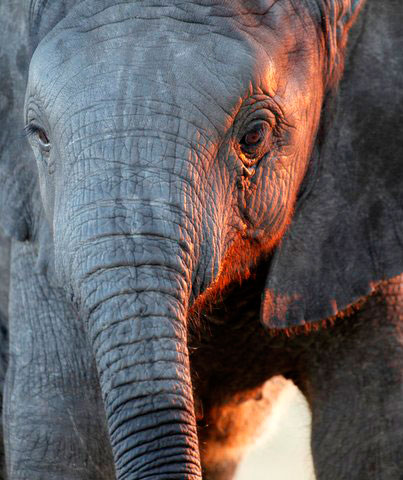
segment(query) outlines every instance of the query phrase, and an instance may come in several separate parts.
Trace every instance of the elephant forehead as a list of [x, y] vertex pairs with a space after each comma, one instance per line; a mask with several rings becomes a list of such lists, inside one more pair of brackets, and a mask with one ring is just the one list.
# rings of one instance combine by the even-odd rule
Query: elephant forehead
[[241, 100], [247, 96], [259, 80], [274, 91], [276, 87], [276, 69], [281, 62], [276, 61], [285, 47], [287, 35], [284, 29], [274, 34], [273, 29], [262, 27], [263, 34], [258, 34], [259, 12], [240, 11], [238, 2], [233, 2], [232, 9], [228, 7], [229, 2], [223, 2], [219, 9], [218, 5], [185, 3], [185, 7], [171, 3], [155, 5], [151, 2], [137, 2], [121, 4], [114, 2], [82, 2], [51, 32], [39, 46], [31, 63], [30, 82], [50, 101], [57, 100], [61, 94], [67, 95], [71, 102], [71, 93], [77, 94], [77, 81], [83, 78], [92, 79], [92, 95], [96, 95], [96, 84], [101, 85], [101, 78], [108, 79], [108, 83], [101, 88], [110, 96], [129, 95], [158, 97], [178, 103], [178, 97], [186, 97], [189, 90], [200, 92], [200, 107], [206, 108], [207, 104], [217, 105], [231, 117], [239, 106]]

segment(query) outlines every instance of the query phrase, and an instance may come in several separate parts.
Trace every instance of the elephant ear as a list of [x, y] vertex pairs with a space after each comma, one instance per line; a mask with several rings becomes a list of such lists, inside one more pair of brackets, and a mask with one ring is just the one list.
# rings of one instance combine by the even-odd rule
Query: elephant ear
[[0, 227], [5, 234], [19, 240], [26, 240], [30, 235], [32, 217], [31, 200], [37, 181], [37, 175], [32, 153], [24, 134], [24, 125], [23, 110], [30, 54], [29, 49], [28, 14], [28, 6], [26, 0], [1, 0], [0, 7], [1, 28], [0, 33], [0, 118], [1, 122], [0, 135]]
[[366, 0], [320, 0], [316, 2], [319, 7], [320, 16], [319, 27], [323, 32], [325, 39], [327, 63], [326, 80], [327, 87], [331, 88], [338, 84], [343, 71], [345, 52], [349, 30], [355, 21]]
[[372, 291], [379, 282], [397, 275], [403, 271], [403, 131], [403, 38], [400, 31], [403, 21], [403, 3], [373, 0], [367, 3], [352, 32], [346, 57], [346, 69], [338, 91], [333, 119], [320, 139], [310, 171], [317, 171], [308, 194], [304, 194], [297, 205], [292, 223], [282, 242], [275, 252], [270, 267], [262, 302], [262, 321], [269, 328], [280, 329], [297, 327], [319, 321], [340, 314]]

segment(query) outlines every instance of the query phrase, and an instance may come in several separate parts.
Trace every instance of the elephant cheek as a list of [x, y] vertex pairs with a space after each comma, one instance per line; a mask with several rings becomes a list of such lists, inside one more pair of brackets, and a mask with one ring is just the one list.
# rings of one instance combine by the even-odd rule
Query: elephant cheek
[[244, 236], [260, 245], [260, 250], [265, 253], [269, 252], [279, 241], [283, 235], [291, 220], [298, 187], [298, 183], [290, 172], [294, 168], [290, 164], [290, 159], [284, 161], [288, 166], [283, 168], [281, 159], [273, 159], [259, 165], [254, 175], [239, 192], [239, 198], [240, 214], [247, 226]]

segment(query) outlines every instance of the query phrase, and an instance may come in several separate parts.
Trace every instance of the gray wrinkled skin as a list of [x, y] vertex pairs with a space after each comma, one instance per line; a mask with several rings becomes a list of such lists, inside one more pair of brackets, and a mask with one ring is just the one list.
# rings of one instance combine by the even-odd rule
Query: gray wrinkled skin
[[[317, 480], [399, 479], [403, 471], [402, 363], [403, 359], [403, 204], [402, 193], [403, 49], [401, 31], [403, 8], [398, 0], [241, 0], [203, 1], [31, 0], [3, 0], [0, 6], [0, 109], [3, 126], [0, 132], [0, 314], [2, 342], [0, 376], [6, 364], [8, 315], [9, 358], [4, 390], [3, 429], [8, 479], [229, 480], [282, 386], [281, 376], [293, 380], [305, 395], [312, 410], [312, 448]], [[271, 387], [262, 391], [263, 382], [273, 378]]]
[[[9, 277], [9, 271], [10, 267], [9, 263], [10, 257], [10, 242], [0, 232], [0, 374], [1, 396], [1, 400], [3, 397], [3, 387], [7, 368], [8, 346], [8, 307]], [[4, 465], [4, 455], [3, 446], [1, 442], [0, 452], [1, 466], [2, 464], [1, 474], [3, 473]], [[2, 408], [2, 400], [1, 402], [1, 410]]]

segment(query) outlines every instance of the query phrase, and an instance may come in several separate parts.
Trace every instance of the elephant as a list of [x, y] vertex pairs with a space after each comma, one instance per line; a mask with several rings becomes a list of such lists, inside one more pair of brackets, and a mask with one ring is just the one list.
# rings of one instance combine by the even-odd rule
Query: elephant
[[11, 244], [7, 269], [8, 365], [4, 387], [3, 429], [7, 479], [231, 480], [243, 454], [286, 379], [293, 381], [306, 397], [312, 414], [312, 452], [317, 480], [401, 480], [403, 472], [403, 172], [401, 167], [403, 107], [403, 6], [400, 0], [57, 0], [1, 0], [0, 109], [0, 229]]

